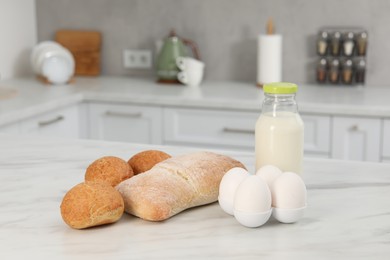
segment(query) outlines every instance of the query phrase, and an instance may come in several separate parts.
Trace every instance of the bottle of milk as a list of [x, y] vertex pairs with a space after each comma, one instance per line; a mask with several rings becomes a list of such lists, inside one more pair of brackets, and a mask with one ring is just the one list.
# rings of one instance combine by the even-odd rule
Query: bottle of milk
[[288, 83], [270, 83], [263, 86], [265, 98], [263, 102], [261, 114], [256, 123], [255, 134], [256, 171], [263, 166], [269, 164], [274, 165], [281, 169], [283, 172], [288, 171], [294, 172], [298, 174], [302, 173], [303, 148], [304, 132], [304, 127], [303, 122], [298, 112], [295, 96], [298, 88], [296, 84]]

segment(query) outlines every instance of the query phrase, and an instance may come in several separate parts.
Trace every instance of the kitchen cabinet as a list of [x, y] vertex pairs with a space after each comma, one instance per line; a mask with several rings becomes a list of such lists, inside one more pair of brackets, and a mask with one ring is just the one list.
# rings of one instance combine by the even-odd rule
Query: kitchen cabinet
[[349, 117], [340, 117], [333, 117], [332, 146], [332, 158], [348, 160], [371, 161], [380, 161], [381, 143], [381, 120], [377, 118]]
[[386, 161], [390, 162], [390, 119], [387, 119], [383, 121], [383, 138], [382, 155], [383, 161], [388, 160]]
[[[100, 77], [91, 79], [83, 78], [77, 79], [75, 86], [52, 88], [46, 92], [45, 87], [35, 80], [13, 80], [3, 85], [18, 87], [18, 94], [14, 98], [1, 104], [0, 122], [11, 122], [12, 115], [17, 115], [12, 123], [0, 126], [0, 132], [14, 133], [31, 133], [56, 136], [67, 135], [107, 140], [160, 144], [187, 145], [211, 149], [218, 148], [254, 152], [254, 126], [259, 115], [262, 98], [257, 89], [250, 85], [230, 82], [206, 82], [196, 90], [182, 86], [162, 86], [150, 80], [110, 77]], [[333, 89], [315, 86], [300, 86], [303, 90], [299, 101], [300, 113], [305, 125], [305, 141], [304, 148], [306, 157], [337, 158], [359, 160], [390, 161], [390, 107], [385, 97], [390, 94], [390, 90], [386, 88], [374, 88], [375, 92], [359, 88], [339, 88], [336, 94]], [[43, 126], [39, 117], [56, 109], [76, 105], [78, 109], [78, 119], [68, 125], [56, 114], [43, 119]], [[108, 106], [107, 110], [94, 111], [95, 105]], [[55, 128], [56, 123], [64, 125], [64, 129]], [[51, 124], [46, 126], [47, 119]]]
[[255, 123], [260, 113], [248, 112], [242, 112], [221, 110], [201, 109], [171, 108], [164, 108], [164, 140], [166, 144], [181, 145], [188, 145], [205, 147], [242, 149], [254, 151], [255, 137]]
[[158, 107], [145, 106], [102, 103], [89, 103], [88, 107], [89, 127], [89, 138], [113, 141], [119, 141], [150, 144], [162, 144], [162, 135], [161, 131], [162, 127], [162, 109]]
[[[194, 146], [244, 150], [250, 151], [254, 151], [255, 139], [255, 124], [259, 116], [259, 112], [245, 112], [207, 109], [166, 108], [164, 110], [164, 140], [166, 144], [179, 145], [190, 145]], [[305, 156], [329, 158], [330, 149], [330, 116], [310, 115], [301, 115], [305, 125], [305, 142], [304, 146], [305, 152]]]
[[25, 134], [60, 137], [71, 138], [80, 138], [79, 119], [79, 109], [78, 105], [72, 106], [55, 110], [24, 120], [20, 121], [20, 133]]
[[330, 150], [331, 130], [331, 120], [330, 116], [317, 115], [305, 114], [301, 114], [302, 119], [304, 122], [304, 144], [305, 156], [317, 157], [321, 157], [325, 158], [329, 157]]

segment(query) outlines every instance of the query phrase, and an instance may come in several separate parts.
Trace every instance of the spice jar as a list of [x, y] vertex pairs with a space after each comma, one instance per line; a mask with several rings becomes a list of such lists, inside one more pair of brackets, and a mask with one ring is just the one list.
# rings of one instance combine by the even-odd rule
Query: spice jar
[[352, 84], [353, 78], [353, 63], [351, 59], [347, 59], [343, 62], [342, 69], [341, 78], [343, 83], [348, 84]]
[[337, 84], [339, 82], [340, 74], [340, 61], [336, 58], [332, 60], [329, 67], [329, 82], [334, 83], [332, 84]]
[[328, 63], [326, 59], [325, 58], [321, 58], [318, 63], [317, 66], [317, 71], [316, 75], [317, 75], [316, 79], [318, 83], [324, 83], [326, 82], [327, 74], [327, 65]]
[[345, 33], [342, 45], [343, 55], [347, 57], [351, 57], [353, 55], [355, 48], [354, 33], [352, 32], [349, 32]]
[[355, 78], [355, 82], [358, 84], [364, 84], [365, 80], [366, 64], [366, 62], [364, 58], [363, 58], [356, 60], [356, 66], [355, 64], [356, 69]]
[[326, 55], [328, 51], [329, 39], [329, 35], [327, 31], [320, 31], [319, 36], [318, 34], [317, 45], [317, 54], [321, 56], [325, 56]]
[[367, 44], [368, 36], [367, 32], [363, 31], [364, 32], [360, 32], [356, 37], [357, 50], [357, 54], [360, 56], [365, 56], [366, 54], [367, 48]]
[[340, 54], [341, 37], [341, 33], [336, 31], [332, 34], [330, 48], [331, 48], [331, 52], [332, 56], [339, 56]]

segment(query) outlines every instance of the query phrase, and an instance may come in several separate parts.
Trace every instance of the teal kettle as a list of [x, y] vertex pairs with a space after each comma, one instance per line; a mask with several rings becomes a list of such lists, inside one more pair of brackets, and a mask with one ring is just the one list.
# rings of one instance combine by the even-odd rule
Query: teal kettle
[[194, 41], [179, 38], [176, 34], [174, 30], [171, 30], [170, 34], [164, 41], [160, 51], [157, 58], [156, 66], [157, 72], [158, 82], [163, 83], [180, 83], [177, 79], [177, 75], [180, 71], [176, 64], [177, 57], [184, 57], [188, 56], [187, 51], [188, 48], [186, 46], [190, 47], [193, 53], [193, 57], [199, 60], [200, 58], [198, 49]]

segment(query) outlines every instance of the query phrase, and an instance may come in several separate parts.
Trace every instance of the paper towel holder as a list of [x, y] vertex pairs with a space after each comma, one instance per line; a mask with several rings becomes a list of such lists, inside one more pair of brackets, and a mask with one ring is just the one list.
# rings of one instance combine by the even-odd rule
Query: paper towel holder
[[275, 33], [275, 29], [272, 17], [270, 17], [267, 22], [266, 29], [266, 34], [269, 35], [273, 35]]

